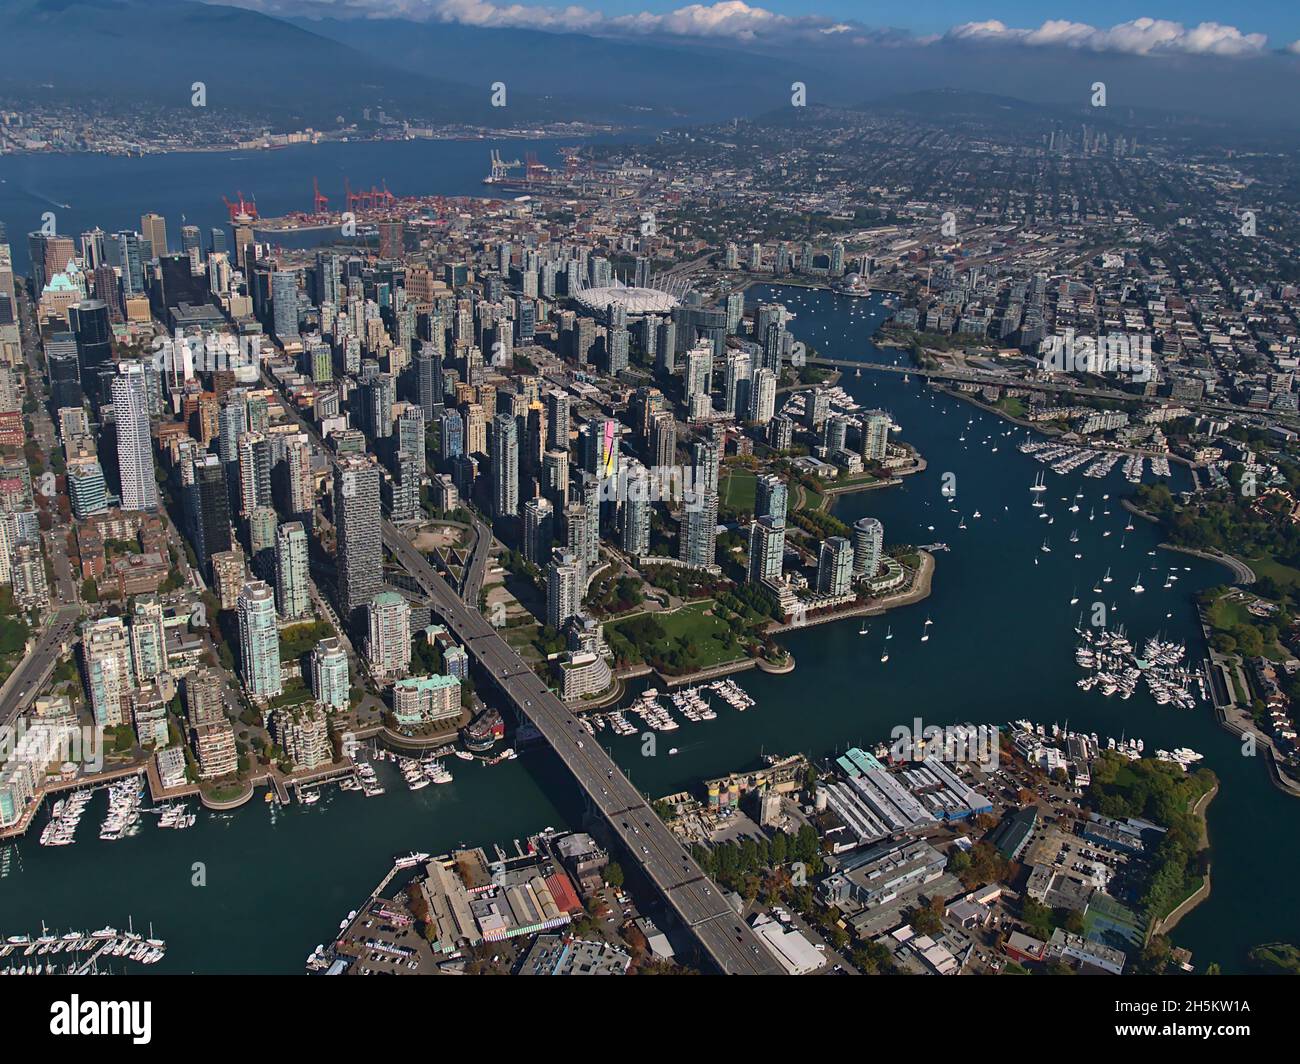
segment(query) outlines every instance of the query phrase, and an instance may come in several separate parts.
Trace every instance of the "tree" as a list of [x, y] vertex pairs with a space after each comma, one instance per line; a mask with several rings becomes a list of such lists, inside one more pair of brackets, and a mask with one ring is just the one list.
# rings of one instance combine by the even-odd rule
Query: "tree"
[[604, 878], [606, 883], [612, 888], [616, 890], [621, 890], [624, 884], [624, 873], [620, 865], [616, 862], [612, 862], [605, 868]]

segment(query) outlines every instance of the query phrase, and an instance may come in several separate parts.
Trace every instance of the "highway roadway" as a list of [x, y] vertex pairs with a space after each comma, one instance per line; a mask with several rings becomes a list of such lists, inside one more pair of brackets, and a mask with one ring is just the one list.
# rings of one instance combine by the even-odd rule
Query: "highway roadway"
[[34, 646], [13, 671], [0, 690], [0, 726], [9, 726], [16, 717], [28, 709], [59, 661], [64, 655], [63, 646], [73, 633], [81, 614], [80, 608], [73, 606], [64, 606], [57, 610], [39, 635]]
[[492, 530], [475, 516], [473, 523], [476, 539], [463, 574], [462, 583], [462, 599], [471, 606], [477, 608], [479, 595], [482, 588], [493, 537]]
[[[829, 367], [916, 376], [930, 380], [1040, 391], [1126, 402], [1149, 401], [1153, 398], [1117, 389], [1088, 387], [1066, 380], [1027, 380], [992, 371], [968, 369], [938, 369], [888, 364], [855, 359], [834, 359], [817, 356], [807, 359], [809, 366]], [[1175, 400], [1174, 404], [1201, 411], [1221, 414], [1234, 413], [1272, 416], [1276, 420], [1286, 422], [1294, 421], [1296, 416], [1287, 412], [1262, 410], [1225, 402], [1209, 402], [1194, 400]]]
[[718, 889], [588, 731], [476, 609], [464, 602], [391, 522], [384, 521], [383, 534], [386, 547], [429, 594], [445, 623], [516, 708], [536, 725], [632, 855], [654, 883], [718, 969], [727, 974], [781, 974], [783, 970], [747, 924], [735, 914]]
[[[747, 924], [739, 919], [713, 883], [613, 761], [574, 716], [477, 610], [477, 601], [492, 539], [490, 529], [475, 519], [477, 538], [459, 595], [390, 520], [382, 523], [384, 545], [433, 600], [443, 621], [521, 713], [534, 723], [622, 841], [630, 855], [640, 864], [718, 969], [726, 974], [781, 974], [785, 972]], [[287, 410], [335, 465], [336, 459], [315, 428], [285, 401]], [[263, 377], [274, 389], [275, 381], [263, 370]]]

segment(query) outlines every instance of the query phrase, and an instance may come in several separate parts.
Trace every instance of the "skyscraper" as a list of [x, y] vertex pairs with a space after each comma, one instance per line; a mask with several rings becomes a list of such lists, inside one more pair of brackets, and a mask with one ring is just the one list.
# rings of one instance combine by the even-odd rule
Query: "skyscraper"
[[340, 461], [334, 484], [333, 508], [337, 537], [336, 559], [338, 596], [340, 611], [345, 620], [350, 620], [357, 609], [367, 606], [382, 587], [382, 546], [380, 504], [380, 471], [373, 459], [367, 456], [348, 456]]
[[331, 709], [340, 710], [348, 708], [350, 700], [350, 683], [348, 654], [338, 638], [329, 636], [318, 643], [312, 653], [312, 690], [316, 700]]
[[158, 506], [158, 488], [155, 478], [150, 429], [148, 394], [144, 364], [137, 362], [121, 362], [118, 367], [118, 376], [113, 378], [112, 396], [117, 432], [117, 449], [119, 473], [121, 484], [121, 505], [124, 510], [156, 510]]
[[777, 379], [774, 373], [765, 367], [761, 367], [755, 371], [751, 389], [751, 399], [749, 413], [749, 420], [760, 425], [768, 424], [774, 417], [777, 383]]
[[490, 423], [488, 440], [492, 471], [494, 515], [498, 518], [515, 517], [519, 511], [519, 453], [516, 419], [508, 414], [498, 414]]
[[688, 400], [695, 394], [708, 394], [710, 390], [713, 365], [713, 345], [706, 341], [701, 341], [693, 346], [686, 354], [685, 387], [685, 394]]
[[131, 619], [131, 639], [132, 655], [137, 686], [143, 686], [167, 670], [167, 656], [162, 603], [156, 598], [142, 597], [136, 600]]
[[750, 405], [751, 379], [751, 360], [749, 354], [743, 351], [730, 351], [727, 356], [725, 368], [724, 403], [724, 413], [743, 418], [748, 414]]
[[441, 403], [440, 360], [431, 345], [424, 345], [414, 358], [414, 370], [417, 398], [420, 407], [423, 412], [426, 424], [434, 420], [437, 408]]
[[861, 454], [864, 461], [882, 461], [886, 458], [890, 420], [888, 416], [882, 413], [871, 413], [864, 419], [862, 430], [862, 447]]
[[817, 590], [821, 595], [842, 596], [849, 592], [852, 583], [854, 551], [850, 542], [846, 537], [834, 536], [822, 541], [817, 572]]
[[[70, 317], [73, 322], [79, 367], [79, 379], [84, 382], [93, 381], [101, 368], [112, 363], [110, 314], [108, 304], [102, 299], [84, 300], [71, 310]], [[101, 401], [101, 397], [95, 396], [96, 402]]]
[[569, 396], [558, 390], [554, 390], [547, 394], [547, 449], [552, 450], [568, 450], [571, 426]]
[[878, 519], [871, 517], [862, 517], [855, 522], [853, 530], [853, 575], [870, 579], [875, 576], [879, 568], [883, 542], [883, 526]]
[[570, 617], [580, 611], [584, 567], [574, 555], [557, 551], [548, 568], [547, 601], [547, 625], [558, 631]]
[[439, 458], [444, 463], [465, 452], [465, 431], [464, 422], [459, 412], [453, 409], [444, 409], [439, 416]]
[[692, 444], [694, 463], [694, 481], [691, 498], [687, 498], [680, 526], [679, 558], [686, 564], [695, 567], [707, 567], [715, 564], [720, 466], [722, 439], [711, 435]]
[[622, 508], [621, 547], [629, 554], [637, 557], [649, 554], [652, 507], [649, 478], [646, 468], [638, 462], [633, 461], [628, 463], [626, 475], [627, 492]]
[[281, 616], [286, 620], [300, 619], [308, 614], [310, 605], [307, 535], [302, 524], [296, 520], [279, 526], [276, 535], [276, 591], [277, 605]]
[[211, 555], [231, 550], [232, 541], [230, 527], [228, 494], [224, 472], [218, 456], [206, 453], [193, 462], [192, 481], [184, 486], [190, 538], [199, 566], [206, 575], [211, 577]]
[[375, 595], [368, 606], [367, 615], [368, 626], [367, 659], [371, 673], [382, 683], [403, 675], [408, 671], [411, 657], [411, 636], [410, 605], [399, 593], [384, 591]]
[[770, 473], [759, 475], [756, 479], [754, 518], [772, 517], [780, 527], [784, 527], [787, 515], [788, 499], [788, 486], [784, 478], [777, 474]]
[[536, 565], [541, 565], [549, 558], [554, 534], [554, 506], [549, 499], [542, 497], [527, 500], [523, 507], [524, 525], [522, 541], [524, 558]]
[[260, 433], [248, 432], [240, 438], [238, 447], [239, 480], [240, 486], [240, 514], [246, 518], [258, 507], [272, 505], [272, 457], [270, 440]]
[[169, 253], [165, 219], [160, 215], [153, 213], [147, 213], [141, 217], [141, 231], [146, 241], [150, 244], [151, 258], [159, 258]]
[[770, 516], [760, 516], [751, 526], [750, 536], [748, 580], [753, 583], [768, 581], [778, 582], [781, 578], [785, 538], [784, 522], [779, 524]]
[[314, 482], [311, 465], [311, 444], [306, 438], [300, 438], [287, 441], [284, 461], [286, 493], [285, 503], [288, 513], [304, 523], [304, 528], [309, 528], [315, 503]]
[[113, 727], [129, 721], [129, 696], [133, 686], [132, 659], [127, 629], [121, 617], [109, 616], [94, 620], [88, 620], [82, 623], [82, 657], [88, 698], [97, 726]]
[[299, 310], [298, 271], [279, 270], [271, 275], [272, 318], [275, 336], [282, 344], [297, 340], [299, 336]]
[[245, 584], [239, 595], [237, 609], [240, 645], [240, 673], [246, 689], [251, 697], [260, 701], [279, 695], [282, 691], [278, 630], [274, 594], [269, 585], [262, 581], [252, 581]]

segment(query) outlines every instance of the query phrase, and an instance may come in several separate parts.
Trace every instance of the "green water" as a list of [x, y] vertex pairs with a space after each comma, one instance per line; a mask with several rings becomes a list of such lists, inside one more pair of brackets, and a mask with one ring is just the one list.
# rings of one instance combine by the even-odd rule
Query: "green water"
[[[848, 745], [881, 741], [895, 724], [1018, 719], [1144, 739], [1147, 751], [1186, 745], [1200, 751], [1224, 784], [1208, 816], [1214, 857], [1213, 896], [1180, 924], [1173, 939], [1192, 950], [1198, 967], [1217, 960], [1229, 971], [1242, 969], [1246, 948], [1266, 940], [1300, 940], [1300, 918], [1293, 907], [1298, 805], [1270, 785], [1263, 762], [1246, 758], [1206, 707], [1190, 712], [1158, 706], [1141, 690], [1126, 702], [1077, 689], [1073, 630], [1080, 610], [1101, 597], [1137, 640], [1161, 631], [1204, 655], [1190, 595], [1227, 577], [1216, 564], [1154, 550], [1158, 533], [1140, 519], [1126, 536], [1122, 461], [1105, 480], [1047, 472], [1047, 521], [1031, 508], [1028, 487], [1042, 466], [1014, 448], [1025, 433], [971, 406], [885, 374], [866, 374], [843, 382], [863, 403], [887, 408], [929, 460], [928, 470], [895, 488], [844, 497], [834, 511], [847, 522], [869, 512], [884, 521], [887, 542], [943, 542], [930, 599], [873, 621], [864, 637], [856, 620], [810, 629], [787, 638], [799, 666], [788, 676], [742, 673], [738, 680], [758, 704], [741, 715], [720, 704], [717, 721], [682, 725], [654, 758], [641, 757], [639, 740], [598, 735], [644, 792], [661, 795], [753, 762], [761, 752], [804, 751], [821, 756]], [[171, 949], [156, 971], [294, 972], [383, 875], [393, 855], [415, 849], [438, 853], [460, 843], [506, 846], [541, 827], [579, 824], [583, 803], [552, 754], [538, 749], [494, 768], [451, 760], [455, 783], [409, 794], [390, 772], [389, 793], [373, 800], [335, 790], [315, 806], [271, 809], [260, 802], [219, 818], [202, 813], [198, 825], [184, 833], [147, 828], [138, 837], [109, 844], [96, 839], [103, 798], [92, 804], [75, 847], [42, 848], [32, 838], [17, 845], [0, 886], [0, 933], [9, 934], [49, 926], [87, 929], [150, 920]], [[792, 331], [829, 356], [891, 360], [902, 355], [872, 347], [867, 338], [884, 316], [878, 303], [789, 288], [780, 296], [797, 312]], [[956, 476], [957, 498], [951, 504], [939, 494], [944, 472]], [[1090, 590], [1109, 565], [1114, 579], [1100, 597]], [[893, 629], [888, 665], [879, 663], [886, 624]], [[1077, 516], [1060, 499], [1084, 491]], [[196, 861], [204, 864], [206, 886], [192, 886]], [[1160, 587], [1172, 565], [1180, 578], [1171, 591]], [[934, 619], [929, 642], [919, 642], [925, 617]], [[1146, 594], [1128, 591], [1140, 569]], [[750, 301], [776, 296], [772, 289], [754, 289]], [[1050, 536], [1051, 554], [1038, 548]]]

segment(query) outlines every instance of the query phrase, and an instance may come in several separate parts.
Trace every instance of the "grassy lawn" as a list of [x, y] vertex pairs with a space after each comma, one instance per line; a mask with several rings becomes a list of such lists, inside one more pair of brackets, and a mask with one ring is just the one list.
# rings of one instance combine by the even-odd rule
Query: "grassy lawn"
[[1253, 623], [1253, 619], [1241, 601], [1230, 601], [1224, 596], [1216, 600], [1206, 611], [1211, 624], [1216, 630], [1229, 631], [1237, 625]]
[[858, 487], [875, 483], [879, 479], [868, 473], [861, 473], [840, 479], [836, 479], [831, 486], [837, 489], [844, 489]]
[[[1215, 630], [1230, 634], [1239, 626], [1256, 626], [1264, 622], [1250, 614], [1244, 603], [1229, 593], [1222, 596], [1206, 609], [1206, 613], [1211, 625]], [[1281, 662], [1290, 658], [1291, 654], [1274, 641], [1264, 644], [1263, 655], [1273, 662]]]
[[[638, 649], [643, 650], [647, 658], [666, 654], [680, 640], [694, 649], [692, 667], [705, 668], [744, 657], [744, 652], [735, 642], [733, 628], [708, 612], [713, 605], [713, 600], [704, 600], [684, 606], [674, 612], [654, 614], [654, 618], [664, 629], [665, 637], [649, 645], [639, 644]], [[619, 628], [617, 622], [610, 627]]]
[[722, 505], [741, 511], [753, 512], [756, 498], [756, 476], [753, 471], [741, 468], [728, 470], [722, 484]]
[[1016, 397], [1002, 398], [996, 405], [998, 409], [1013, 417], [1019, 418], [1024, 416], [1026, 409], [1022, 400]]
[[1266, 556], [1266, 557], [1248, 559], [1248, 563], [1259, 577], [1269, 577], [1279, 584], [1293, 588], [1300, 587], [1300, 570], [1286, 565]]

